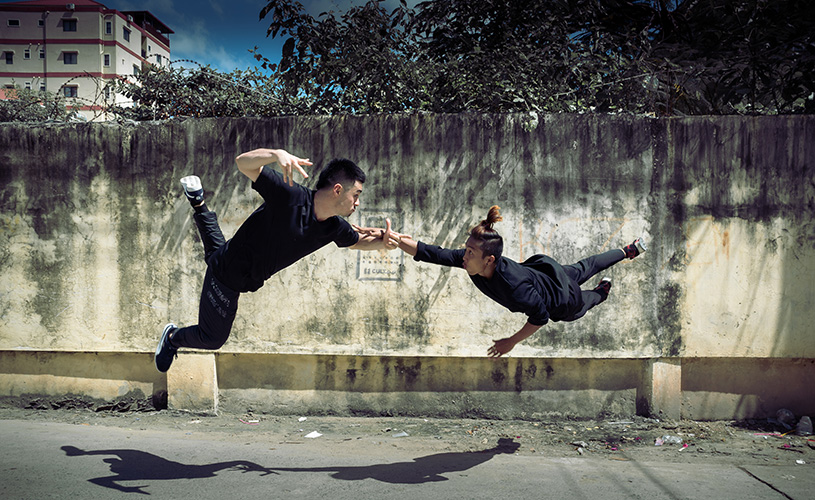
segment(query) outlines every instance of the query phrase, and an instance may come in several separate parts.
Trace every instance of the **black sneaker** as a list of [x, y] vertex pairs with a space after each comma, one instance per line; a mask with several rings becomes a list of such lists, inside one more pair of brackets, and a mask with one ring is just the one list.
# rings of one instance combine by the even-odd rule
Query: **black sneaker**
[[168, 371], [175, 357], [177, 357], [177, 349], [170, 344], [169, 338], [172, 333], [178, 329], [174, 323], [168, 323], [164, 328], [163, 332], [157, 346], [154, 359], [156, 367], [159, 371], [163, 373]]
[[642, 238], [640, 237], [630, 244], [623, 248], [626, 258], [632, 259], [648, 250]]
[[603, 296], [603, 300], [605, 300], [610, 292], [612, 284], [610, 277], [603, 277], [599, 283], [593, 290], [597, 292]]
[[181, 178], [180, 181], [183, 187], [185, 195], [192, 205], [196, 206], [203, 202], [204, 198], [204, 194], [201, 182], [198, 176], [191, 175]]

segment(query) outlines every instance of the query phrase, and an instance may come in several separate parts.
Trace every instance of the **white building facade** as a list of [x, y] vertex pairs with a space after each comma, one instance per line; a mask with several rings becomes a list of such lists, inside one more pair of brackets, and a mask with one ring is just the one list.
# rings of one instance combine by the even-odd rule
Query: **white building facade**
[[0, 4], [0, 89], [4, 89], [7, 97], [14, 96], [7, 90], [16, 88], [48, 91], [68, 97], [69, 104], [78, 108], [82, 116], [89, 120], [105, 120], [105, 106], [115, 103], [123, 105], [129, 104], [124, 97], [114, 93], [108, 84], [115, 78], [128, 78], [142, 71], [149, 65], [168, 66], [170, 61], [170, 42], [167, 35], [174, 32], [147, 11], [119, 12], [92, 0], [77, 0], [72, 3], [57, 2], [53, 0], [32, 0]]

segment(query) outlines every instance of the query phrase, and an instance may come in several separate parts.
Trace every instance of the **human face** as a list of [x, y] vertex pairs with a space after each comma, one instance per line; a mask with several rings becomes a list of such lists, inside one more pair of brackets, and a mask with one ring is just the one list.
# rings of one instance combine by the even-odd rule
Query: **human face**
[[491, 265], [495, 260], [495, 256], [485, 256], [477, 242], [471, 236], [467, 241], [465, 247], [465, 252], [463, 260], [463, 267], [471, 276], [480, 274], [484, 276], [491, 275]]
[[337, 202], [337, 213], [346, 217], [354, 213], [354, 212], [359, 205], [359, 200], [362, 190], [362, 183], [356, 180], [350, 189], [347, 189], [343, 186]]

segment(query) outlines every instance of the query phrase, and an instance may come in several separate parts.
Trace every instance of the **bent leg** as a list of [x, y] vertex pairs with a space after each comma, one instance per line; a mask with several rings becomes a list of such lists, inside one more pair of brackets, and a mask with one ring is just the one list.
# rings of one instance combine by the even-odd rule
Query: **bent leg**
[[217, 218], [217, 214], [213, 211], [207, 211], [203, 212], [196, 212], [193, 216], [204, 246], [205, 256], [206, 263], [212, 254], [219, 248], [224, 245], [226, 241], [220, 228]]
[[239, 294], [226, 287], [215, 278], [209, 267], [204, 278], [199, 308], [199, 324], [176, 330], [171, 338], [171, 344], [177, 348], [182, 347], [217, 350], [225, 343], [230, 333], [237, 311]]
[[583, 300], [583, 305], [580, 310], [570, 317], [562, 320], [567, 322], [574, 321], [583, 317], [590, 309], [606, 300], [608, 294], [596, 290], [584, 290], [580, 292]]
[[[581, 285], [590, 278], [624, 259], [626, 255], [624, 251], [620, 249], [614, 249], [581, 260], [574, 264], [562, 266], [569, 277]], [[584, 302], [586, 298], [584, 294]]]

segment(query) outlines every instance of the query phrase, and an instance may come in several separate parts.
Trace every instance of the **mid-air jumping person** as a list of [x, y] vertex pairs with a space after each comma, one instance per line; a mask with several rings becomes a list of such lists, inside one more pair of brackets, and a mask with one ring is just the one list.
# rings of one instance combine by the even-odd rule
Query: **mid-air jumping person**
[[[181, 328], [172, 323], [165, 326], [155, 352], [155, 365], [160, 372], [166, 372], [170, 367], [178, 349], [183, 347], [213, 350], [219, 349], [228, 338], [237, 312], [238, 299], [241, 293], [258, 290], [272, 275], [333, 241], [338, 246], [361, 250], [396, 249], [399, 240], [391, 235], [389, 220], [385, 229], [359, 233], [343, 218], [352, 214], [359, 205], [359, 199], [366, 177], [363, 171], [348, 159], [333, 159], [320, 174], [315, 191], [293, 182], [293, 170], [297, 171], [305, 178], [309, 177], [302, 167], [312, 165], [309, 160], [296, 157], [280, 149], [257, 149], [239, 155], [236, 159], [238, 169], [252, 181], [252, 187], [264, 198], [264, 203], [250, 215], [228, 242], [224, 239], [215, 214], [205, 204], [200, 179], [193, 175], [181, 179], [185, 194], [194, 208], [194, 218], [203, 242], [207, 267], [200, 300], [198, 324]], [[266, 166], [276, 162], [280, 167], [283, 175]]]
[[525, 313], [528, 317], [527, 323], [514, 335], [494, 341], [488, 352], [489, 357], [499, 357], [511, 351], [515, 345], [533, 334], [548, 321], [573, 321], [583, 317], [588, 310], [606, 300], [611, 288], [611, 278], [603, 278], [593, 290], [581, 290], [580, 286], [591, 277], [626, 258], [631, 259], [644, 252], [646, 248], [641, 238], [621, 249], [612, 250], [581, 260], [573, 265], [561, 265], [549, 256], [538, 254], [521, 263], [502, 256], [503, 240], [499, 233], [492, 228], [495, 223], [502, 220], [498, 206], [492, 206], [489, 211], [486, 219], [472, 229], [464, 250], [450, 250], [416, 241], [405, 235], [396, 234], [400, 242], [399, 248], [413, 256], [414, 260], [454, 267], [464, 267], [476, 287], [486, 295], [511, 311]]

